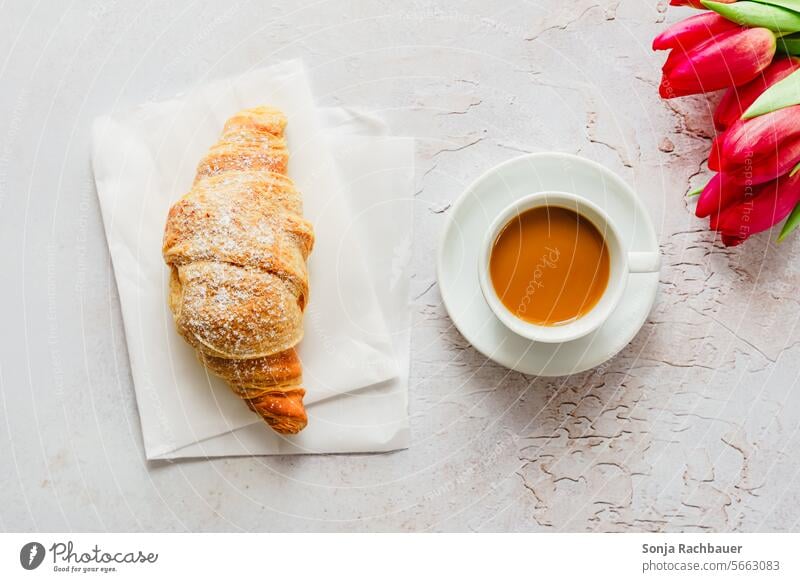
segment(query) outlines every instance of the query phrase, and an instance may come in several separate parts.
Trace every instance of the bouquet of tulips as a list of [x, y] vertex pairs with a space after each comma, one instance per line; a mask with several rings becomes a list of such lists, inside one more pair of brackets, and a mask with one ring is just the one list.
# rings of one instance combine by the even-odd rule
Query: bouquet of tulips
[[778, 240], [782, 240], [800, 224], [800, 0], [671, 0], [671, 5], [688, 5], [705, 11], [675, 24], [658, 36], [653, 43], [654, 50], [669, 50], [659, 90], [661, 96], [666, 99], [727, 89], [714, 113], [714, 122], [717, 132], [708, 160], [708, 168], [717, 173], [704, 188], [692, 194], [699, 194], [696, 210], [697, 217], [710, 217], [710, 227], [721, 234], [722, 242], [728, 246], [738, 245], [752, 235], [770, 228], [785, 219]]

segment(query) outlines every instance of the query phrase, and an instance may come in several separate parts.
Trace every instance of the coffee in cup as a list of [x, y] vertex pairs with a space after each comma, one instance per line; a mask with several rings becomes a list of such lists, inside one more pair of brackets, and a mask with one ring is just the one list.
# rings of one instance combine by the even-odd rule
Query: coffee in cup
[[606, 290], [609, 277], [609, 255], [604, 236], [590, 220], [571, 209], [558, 206], [541, 205], [524, 211], [510, 219], [503, 227], [494, 242], [489, 260], [490, 279], [495, 292], [507, 309], [517, 317], [527, 322], [545, 326], [562, 325], [582, 317], [596, 305]]
[[504, 209], [496, 219], [487, 233], [478, 268], [481, 290], [489, 306], [499, 320], [512, 331], [530, 340], [552, 343], [571, 341], [587, 335], [601, 326], [616, 308], [626, 286], [629, 273], [646, 273], [659, 271], [660, 257], [657, 252], [630, 252], [613, 222], [600, 207], [582, 196], [565, 192], [540, 192], [523, 197]]

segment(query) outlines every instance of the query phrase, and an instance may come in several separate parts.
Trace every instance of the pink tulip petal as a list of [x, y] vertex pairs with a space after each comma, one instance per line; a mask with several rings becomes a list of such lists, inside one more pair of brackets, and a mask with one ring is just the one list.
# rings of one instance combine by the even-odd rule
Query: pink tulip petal
[[739, 238], [743, 240], [752, 235], [770, 228], [787, 217], [800, 200], [800, 173], [792, 177], [786, 175], [777, 180], [759, 186], [755, 191], [753, 196], [723, 210], [712, 221], [712, 228], [719, 231], [725, 236]]
[[679, 49], [686, 51], [694, 47], [720, 33], [743, 29], [737, 24], [732, 22], [713, 12], [706, 12], [690, 17], [676, 23], [669, 27], [656, 37], [653, 42], [653, 50]]
[[696, 216], [701, 218], [709, 216], [713, 213], [718, 213], [730, 206], [744, 199], [748, 192], [747, 187], [738, 183], [725, 174], [719, 173], [713, 177], [699, 197], [695, 212]]
[[763, 28], [753, 28], [721, 33], [695, 47], [688, 51], [674, 49], [669, 56], [663, 68], [663, 77], [659, 92], [663, 98], [670, 98], [713, 91], [749, 82], [770, 64], [776, 52], [776, 39], [772, 32]]

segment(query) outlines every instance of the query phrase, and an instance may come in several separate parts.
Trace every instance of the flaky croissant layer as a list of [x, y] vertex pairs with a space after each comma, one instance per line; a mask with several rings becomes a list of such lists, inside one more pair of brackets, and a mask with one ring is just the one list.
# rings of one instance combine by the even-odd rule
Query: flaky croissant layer
[[278, 110], [265, 107], [242, 110], [227, 121], [220, 138], [199, 164], [193, 188], [170, 208], [164, 235], [163, 256], [170, 269], [169, 305], [179, 333], [196, 349], [200, 360], [211, 372], [225, 379], [233, 390], [278, 433], [297, 433], [307, 425], [307, 416], [303, 405], [302, 368], [294, 348], [303, 337], [303, 315], [308, 297], [307, 259], [314, 245], [313, 227], [302, 215], [302, 197], [286, 174], [288, 156], [284, 136], [286, 117]]

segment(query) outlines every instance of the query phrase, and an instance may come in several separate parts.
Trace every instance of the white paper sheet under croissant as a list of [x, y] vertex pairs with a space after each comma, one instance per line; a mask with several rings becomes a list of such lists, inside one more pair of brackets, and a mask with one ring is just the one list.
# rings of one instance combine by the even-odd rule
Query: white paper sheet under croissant
[[162, 458], [179, 449], [260, 422], [220, 380], [207, 374], [175, 330], [165, 300], [168, 273], [159, 254], [167, 208], [191, 186], [197, 161], [216, 140], [226, 119], [241, 108], [267, 103], [281, 108], [288, 116], [287, 140], [291, 155], [290, 174], [304, 195], [306, 216], [315, 224], [316, 246], [309, 265], [312, 296], [306, 319], [306, 336], [300, 348], [309, 404], [392, 379], [398, 375], [392, 342], [359, 244], [352, 244], [352, 216], [301, 63], [290, 62], [208, 85], [172, 101], [146, 104], [134, 110], [96, 120], [93, 130], [93, 165], [103, 218], [119, 291], [147, 458]]

